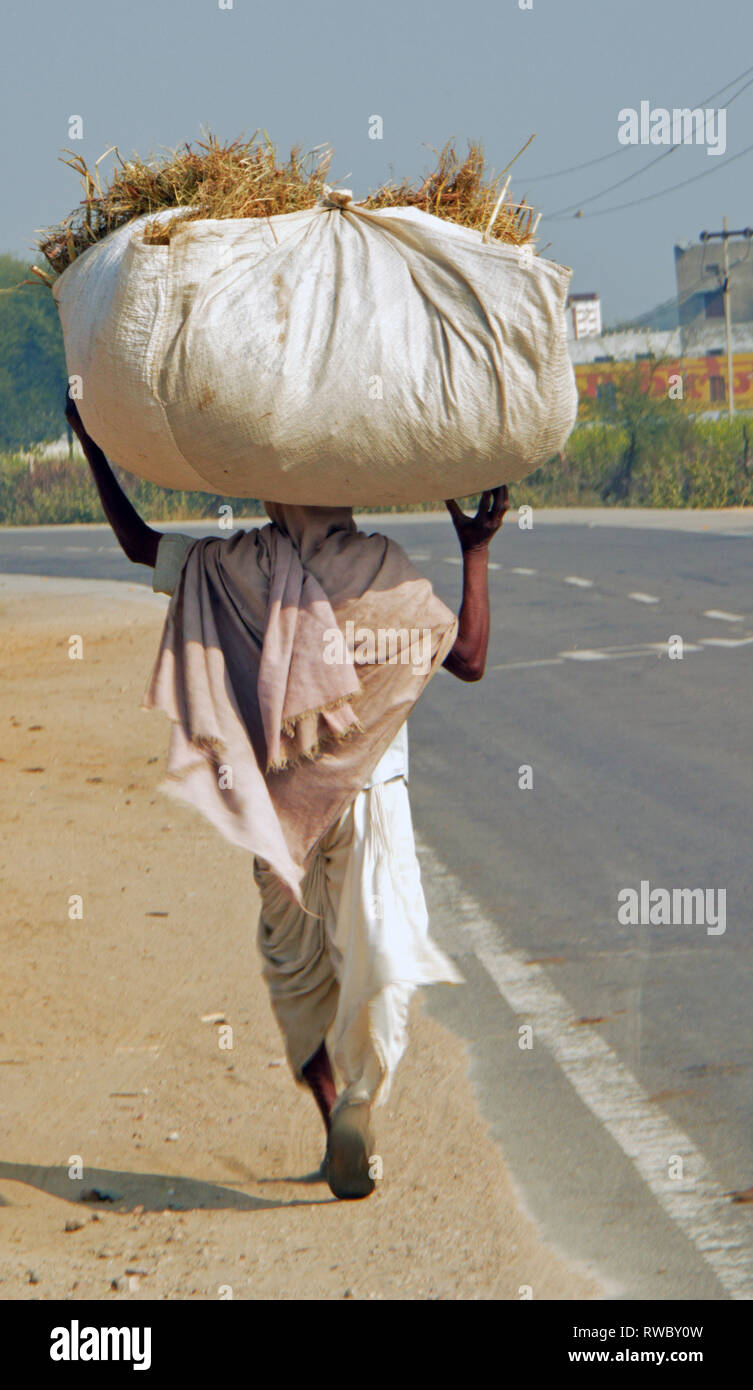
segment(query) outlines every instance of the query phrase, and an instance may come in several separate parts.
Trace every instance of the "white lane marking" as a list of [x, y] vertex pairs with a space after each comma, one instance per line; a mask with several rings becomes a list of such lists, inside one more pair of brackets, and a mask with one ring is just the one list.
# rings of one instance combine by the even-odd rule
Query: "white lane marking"
[[[603, 649], [576, 649], [560, 653], [557, 657], [536, 659], [497, 664], [487, 667], [488, 671], [523, 669], [539, 666], [562, 664], [565, 659], [587, 662], [601, 660], [612, 660], [627, 659], [633, 657], [667, 655], [668, 647], [666, 642], [654, 643], [632, 644], [621, 647], [610, 647]], [[753, 643], [753, 637], [745, 639], [704, 639], [698, 643], [684, 642], [683, 649], [684, 654], [702, 651], [706, 645], [715, 645], [725, 647], [735, 647]]]
[[648, 594], [637, 591], [628, 594], [628, 598], [634, 601], [646, 604], [654, 604], [659, 602], [658, 598], [649, 594]]
[[744, 620], [744, 616], [731, 613], [724, 610], [717, 610], [713, 609], [704, 611], [703, 616], [709, 618], [727, 622], [738, 622]]
[[513, 567], [511, 572], [521, 575], [529, 576], [538, 574], [537, 569], [522, 567]]
[[[667, 651], [667, 644], [652, 644], [640, 649], [623, 650], [607, 649], [602, 651], [594, 650], [590, 651], [586, 649], [561, 653], [561, 657], [583, 661], [628, 659], [636, 657], [661, 654]], [[700, 651], [701, 647], [690, 644], [684, 644], [683, 651]]]
[[425, 552], [408, 552], [408, 558], [413, 561], [426, 561], [431, 558], [429, 554]]
[[[661, 655], [668, 654], [668, 642], [656, 643], [633, 644], [622, 647], [609, 647], [602, 649], [575, 649], [559, 654], [563, 657], [579, 660], [611, 659], [615, 660], [644, 655]], [[683, 647], [683, 653], [703, 651], [702, 645], [684, 642]]]
[[[621, 652], [638, 654], [642, 653], [663, 652], [667, 652], [667, 641], [662, 642], [640, 642], [605, 648], [604, 651], [617, 653]], [[690, 649], [701, 650], [698, 647], [694, 648]]]
[[454, 565], [462, 565], [462, 558], [452, 556], [454, 557], [443, 557], [445, 563], [448, 563]]
[[[507, 944], [502, 932], [494, 925], [430, 847], [417, 840], [424, 871], [441, 885], [439, 898], [509, 1007], [533, 1026], [534, 1036], [546, 1046], [585, 1105], [620, 1146], [658, 1202], [696, 1249], [734, 1300], [753, 1298], [753, 1257], [746, 1213], [733, 1206], [695, 1143], [648, 1098], [648, 1094], [604, 1039], [592, 1028], [572, 1026], [577, 1012], [552, 984], [541, 965], [529, 964], [524, 952]], [[668, 1165], [674, 1154], [682, 1157], [685, 1176], [673, 1180], [668, 1177]]]
[[591, 661], [606, 660], [610, 659], [611, 654], [603, 651], [584, 649], [579, 650], [573, 650], [560, 653], [561, 658], [580, 661]]
[[583, 578], [576, 576], [566, 576], [564, 582], [570, 585], [583, 588], [588, 588], [593, 587], [593, 580]]
[[524, 661], [505, 663], [491, 666], [487, 669], [490, 671], [518, 669], [557, 664], [562, 664], [562, 657], [555, 657], [553, 658], [536, 659]]

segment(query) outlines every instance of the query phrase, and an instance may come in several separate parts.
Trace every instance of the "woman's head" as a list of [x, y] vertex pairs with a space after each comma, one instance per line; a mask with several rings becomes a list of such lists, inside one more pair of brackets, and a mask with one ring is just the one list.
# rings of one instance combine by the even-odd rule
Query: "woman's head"
[[356, 528], [351, 507], [329, 507], [300, 505], [265, 501], [263, 505], [272, 522], [287, 536], [299, 551], [303, 559], [310, 554], [333, 532], [341, 530], [354, 532]]

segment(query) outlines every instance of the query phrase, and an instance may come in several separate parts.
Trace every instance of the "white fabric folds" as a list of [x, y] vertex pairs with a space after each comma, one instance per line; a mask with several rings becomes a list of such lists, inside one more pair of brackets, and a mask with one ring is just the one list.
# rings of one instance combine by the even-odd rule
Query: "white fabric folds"
[[463, 977], [448, 956], [432, 941], [414, 841], [407, 786], [402, 776], [361, 792], [317, 846], [301, 890], [307, 913], [288, 899], [278, 878], [257, 860], [254, 874], [263, 899], [257, 937], [275, 1015], [284, 1038], [289, 1065], [299, 1081], [302, 1068], [326, 1037], [346, 1088], [339, 1101], [386, 1101], [397, 1065], [407, 1044], [407, 1017], [410, 998], [417, 987], [441, 982], [463, 983]]

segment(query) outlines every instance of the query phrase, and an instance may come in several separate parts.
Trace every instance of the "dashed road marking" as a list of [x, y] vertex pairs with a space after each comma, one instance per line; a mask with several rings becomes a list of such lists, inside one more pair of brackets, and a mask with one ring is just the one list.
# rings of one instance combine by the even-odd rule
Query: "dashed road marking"
[[735, 648], [753, 644], [753, 636], [737, 639], [723, 638], [714, 638], [700, 639], [704, 646], [711, 646], [723, 648]]
[[538, 574], [538, 570], [537, 569], [522, 567], [512, 567], [512, 573], [528, 576], [532, 576]]
[[565, 576], [564, 582], [575, 587], [588, 588], [593, 587], [593, 582], [592, 580], [576, 576]]
[[646, 604], [655, 604], [659, 602], [658, 598], [652, 595], [636, 591], [628, 594], [628, 598], [634, 601]]
[[[597, 661], [610, 659], [611, 654], [604, 651], [589, 649], [581, 649], [579, 650], [573, 650], [560, 653], [560, 656], [565, 659], [581, 661]], [[633, 655], [636, 653], [629, 653]]]
[[487, 668], [490, 671], [519, 669], [558, 664], [562, 664], [562, 659], [560, 656], [551, 658], [535, 659], [524, 661], [505, 663], [494, 665]]
[[[668, 642], [655, 642], [597, 649], [574, 649], [560, 653], [555, 657], [501, 663], [489, 666], [488, 671], [523, 669], [548, 665], [561, 664], [567, 659], [586, 663], [601, 660], [617, 660], [648, 656], [659, 657], [668, 655]], [[702, 652], [706, 646], [717, 646], [727, 648], [753, 644], [753, 636], [743, 639], [731, 639], [715, 638], [701, 639], [695, 643], [687, 641], [683, 643], [683, 654]]]
[[745, 620], [743, 615], [738, 615], [722, 610], [711, 609], [704, 612], [703, 616], [712, 619], [728, 622], [737, 622]]
[[[553, 985], [541, 965], [531, 964], [524, 952], [507, 944], [504, 936], [430, 847], [418, 841], [423, 870], [439, 885], [439, 901], [514, 1014], [532, 1025], [534, 1037], [547, 1048], [580, 1098], [629, 1159], [655, 1199], [712, 1270], [723, 1287], [734, 1300], [753, 1298], [753, 1257], [747, 1213], [733, 1206], [694, 1141], [660, 1110], [624, 1063], [598, 1033], [586, 1027], [573, 1028], [575, 1009]], [[682, 1157], [684, 1176], [671, 1180], [668, 1168], [675, 1155]]]

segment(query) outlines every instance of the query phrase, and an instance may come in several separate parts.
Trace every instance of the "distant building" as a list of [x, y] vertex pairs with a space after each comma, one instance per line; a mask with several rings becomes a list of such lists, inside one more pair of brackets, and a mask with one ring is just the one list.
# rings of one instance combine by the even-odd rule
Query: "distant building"
[[[674, 248], [679, 323], [683, 352], [706, 352], [726, 347], [723, 282], [723, 248], [719, 240], [705, 242], [689, 242]], [[753, 240], [731, 238], [727, 244], [730, 270], [732, 345], [735, 351], [749, 351], [753, 340]]]
[[629, 361], [680, 355], [682, 350], [679, 330], [657, 331], [635, 328], [628, 328], [619, 331], [603, 333], [598, 337], [593, 337], [580, 341], [573, 339], [568, 342], [568, 352], [573, 365], [603, 361]]
[[569, 311], [568, 320], [568, 336], [576, 340], [600, 335], [602, 328], [601, 308], [599, 295], [594, 292], [572, 294], [568, 297], [567, 306]]
[[[597, 292], [575, 293], [568, 296], [566, 319], [569, 355], [574, 366], [658, 359], [675, 361], [681, 358], [708, 359], [708, 368], [693, 369], [711, 383], [706, 389], [713, 401], [722, 399], [726, 388], [712, 360], [726, 354], [723, 282], [723, 250], [720, 241], [696, 241], [674, 246], [677, 298], [660, 304], [629, 321], [618, 324], [612, 330], [603, 331], [600, 298]], [[753, 238], [729, 238], [728, 247], [731, 293], [731, 343], [734, 357], [753, 354]], [[742, 394], [747, 396], [749, 385], [741, 384]]]

